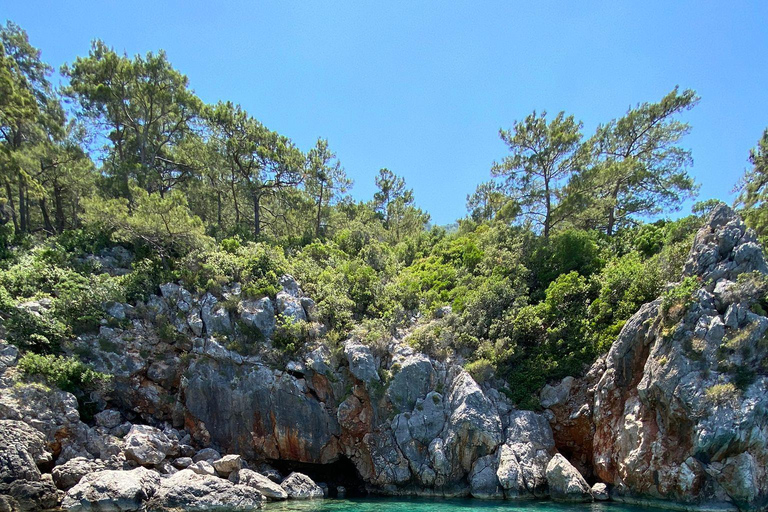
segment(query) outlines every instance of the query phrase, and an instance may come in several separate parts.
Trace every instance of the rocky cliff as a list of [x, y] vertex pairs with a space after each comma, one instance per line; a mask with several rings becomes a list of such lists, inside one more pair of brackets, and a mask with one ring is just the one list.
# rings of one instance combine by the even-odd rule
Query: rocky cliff
[[605, 358], [597, 362], [585, 378], [565, 380], [542, 391], [542, 399], [553, 426], [556, 443], [582, 470], [613, 486], [614, 496], [639, 501], [659, 499], [673, 500], [682, 504], [750, 510], [765, 508], [768, 495], [767, 461], [768, 411], [768, 319], [764, 307], [768, 268], [755, 236], [728, 207], [719, 206], [696, 236], [679, 284], [671, 285], [663, 297], [642, 307], [624, 327]]
[[[247, 508], [265, 497], [312, 497], [323, 491], [303, 475], [283, 479], [283, 474], [297, 469], [329, 484], [331, 493], [361, 490], [394, 495], [472, 496], [489, 499], [552, 498], [578, 500], [612, 497], [639, 500], [672, 500], [685, 506], [765, 509], [768, 484], [766, 472], [768, 320], [764, 310], [767, 266], [755, 237], [729, 208], [720, 206], [697, 235], [681, 280], [629, 320], [610, 350], [583, 378], [568, 378], [541, 391], [542, 413], [518, 410], [491, 385], [480, 386], [452, 359], [437, 360], [415, 351], [398, 336], [369, 347], [353, 336], [333, 350], [317, 340], [288, 357], [275, 347], [286, 319], [303, 321], [310, 339], [319, 340], [324, 328], [316, 320], [314, 303], [291, 276], [283, 276], [276, 298], [244, 299], [236, 282], [217, 295], [193, 293], [171, 282], [143, 304], [105, 304], [108, 314], [99, 333], [77, 337], [66, 349], [115, 377], [108, 391], [90, 396], [101, 411], [90, 425], [80, 420], [73, 395], [19, 381], [14, 347], [0, 344], [0, 418], [13, 422], [6, 429], [19, 439], [27, 427], [37, 432], [33, 443], [8, 454], [0, 450], [4, 468], [0, 494], [10, 496], [18, 508], [33, 502], [38, 509], [67, 495], [64, 507], [76, 509], [98, 497], [94, 489], [107, 489], [130, 505], [177, 506], [189, 495], [207, 494], [214, 503], [233, 499]], [[190, 488], [176, 492], [168, 481], [181, 469]], [[16, 481], [29, 482], [23, 493]]]

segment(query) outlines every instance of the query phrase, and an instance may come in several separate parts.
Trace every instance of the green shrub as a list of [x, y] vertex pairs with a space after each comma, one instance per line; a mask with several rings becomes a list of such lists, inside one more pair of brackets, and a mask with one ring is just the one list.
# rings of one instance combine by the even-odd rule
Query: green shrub
[[739, 392], [736, 386], [732, 383], [728, 382], [729, 383], [716, 384], [708, 388], [705, 392], [705, 396], [712, 404], [719, 405], [723, 405], [736, 402], [739, 396]]
[[28, 352], [19, 359], [18, 366], [25, 373], [29, 375], [38, 375], [44, 378], [48, 384], [73, 393], [80, 392], [95, 384], [111, 381], [111, 376], [103, 373], [97, 372], [79, 360], [71, 357], [51, 355], [41, 355]]
[[664, 292], [662, 298], [661, 310], [663, 315], [667, 318], [673, 320], [689, 306], [693, 301], [693, 294], [698, 290], [701, 285], [699, 278], [692, 276], [688, 276], [679, 283]]

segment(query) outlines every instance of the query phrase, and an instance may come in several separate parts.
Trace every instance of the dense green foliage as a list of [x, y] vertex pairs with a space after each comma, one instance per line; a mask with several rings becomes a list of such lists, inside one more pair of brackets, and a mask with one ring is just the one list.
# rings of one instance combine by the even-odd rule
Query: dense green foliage
[[[714, 203], [699, 203], [691, 217], [643, 224], [643, 217], [671, 211], [697, 190], [687, 171], [691, 154], [677, 144], [689, 127], [674, 117], [697, 104], [694, 92], [673, 90], [658, 103], [642, 103], [586, 138], [574, 116], [532, 114], [500, 133], [510, 152], [491, 168], [494, 180], [480, 185], [467, 201], [469, 215], [452, 230], [431, 226], [402, 177], [385, 168], [377, 172], [375, 196], [360, 203], [345, 195], [352, 184], [324, 138], [305, 153], [287, 137], [270, 130], [239, 106], [226, 101], [206, 106], [188, 87], [187, 78], [170, 64], [163, 52], [128, 58], [96, 40], [89, 53], [63, 68], [64, 88], [56, 92], [49, 82], [50, 70], [20, 28], [10, 23], [0, 30], [0, 319], [7, 339], [31, 352], [22, 360], [25, 371], [42, 374], [64, 388], [85, 385], [97, 378], [75, 360], [54, 356], [69, 337], [98, 328], [110, 303], [146, 301], [164, 282], [179, 282], [191, 291], [218, 294], [232, 283], [240, 283], [243, 298], [275, 297], [280, 276], [291, 272], [316, 303], [324, 328], [319, 341], [335, 347], [352, 334], [378, 351], [394, 335], [405, 334], [408, 343], [437, 357], [459, 359], [478, 381], [495, 379], [520, 406], [536, 407], [535, 392], [549, 380], [580, 373], [609, 347], [628, 318], [643, 304], [659, 296], [667, 283], [677, 281], [694, 233]], [[745, 180], [742, 199], [750, 221], [763, 231], [766, 134], [751, 158], [754, 167]], [[299, 352], [310, 337], [309, 326], [280, 319], [273, 346], [289, 355]], [[134, 259], [124, 274], [105, 274], [94, 256], [122, 247]], [[685, 282], [664, 292], [665, 312], [688, 299], [690, 283]], [[158, 326], [161, 338], [175, 335], [170, 323]], [[72, 110], [64, 109], [61, 96], [68, 97]], [[235, 339], [230, 348], [246, 350]]]

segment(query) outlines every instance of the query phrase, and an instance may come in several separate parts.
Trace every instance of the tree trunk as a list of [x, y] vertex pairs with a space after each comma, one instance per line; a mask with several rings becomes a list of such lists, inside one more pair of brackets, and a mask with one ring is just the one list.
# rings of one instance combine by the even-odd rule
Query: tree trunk
[[315, 234], [315, 238], [320, 238], [321, 216], [322, 203], [323, 199], [324, 185], [322, 181], [320, 183], [320, 191], [317, 209], [316, 227]]
[[545, 216], [543, 234], [545, 239], [548, 239], [549, 237], [551, 225], [551, 199], [549, 185], [549, 180], [545, 178]]
[[10, 183], [6, 181], [5, 188], [6, 186], [6, 193], [11, 212], [11, 215], [14, 227], [14, 232], [17, 233], [19, 232], [19, 225], [17, 217], [16, 210], [14, 204], [12, 191]]
[[18, 173], [18, 192], [19, 214], [19, 228], [22, 233], [27, 231], [26, 205], [24, 191], [24, 182], [23, 177], [20, 170]]
[[63, 202], [62, 193], [61, 187], [54, 183], [53, 190], [54, 204], [55, 214], [56, 228], [57, 232], [61, 233], [64, 229], [65, 225], [65, 219]]
[[253, 204], [253, 216], [254, 220], [253, 229], [255, 239], [259, 238], [261, 233], [260, 218], [260, 195], [257, 193], [252, 194]]
[[41, 213], [43, 217], [44, 223], [44, 228], [48, 234], [55, 234], [56, 231], [51, 223], [49, 215], [47, 209], [47, 202], [45, 198], [41, 198], [38, 202], [40, 207]]

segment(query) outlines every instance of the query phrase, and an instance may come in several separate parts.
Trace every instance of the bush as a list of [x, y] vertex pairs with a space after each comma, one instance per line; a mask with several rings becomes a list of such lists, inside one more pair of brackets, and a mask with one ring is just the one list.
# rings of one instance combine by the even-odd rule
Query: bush
[[688, 276], [679, 283], [667, 290], [663, 294], [661, 307], [662, 315], [669, 320], [674, 320], [692, 304], [693, 300], [693, 294], [698, 290], [701, 285], [698, 278], [693, 276]]
[[38, 375], [43, 377], [48, 384], [73, 393], [80, 393], [93, 385], [110, 381], [112, 376], [103, 373], [97, 372], [76, 358], [63, 356], [49, 355], [41, 355], [28, 352], [20, 358], [18, 365], [23, 372], [29, 375]]
[[712, 386], [705, 391], [705, 395], [708, 401], [715, 405], [723, 405], [735, 403], [737, 401], [739, 394], [737, 387], [733, 383], [727, 382], [729, 383], [716, 384]]

